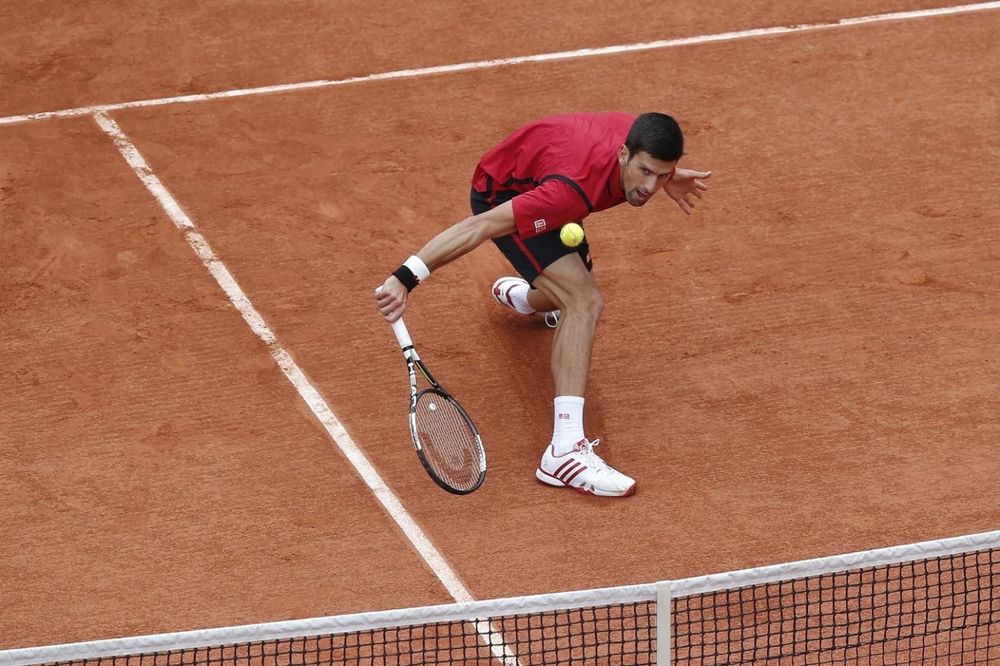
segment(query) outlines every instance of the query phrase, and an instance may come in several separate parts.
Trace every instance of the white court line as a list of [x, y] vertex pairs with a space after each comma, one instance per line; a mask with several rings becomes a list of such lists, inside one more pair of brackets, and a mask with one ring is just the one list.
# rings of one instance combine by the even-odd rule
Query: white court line
[[880, 22], [908, 20], [1000, 9], [1000, 0], [948, 7], [897, 12], [841, 19], [836, 21], [744, 30], [691, 37], [542, 54], [393, 71], [335, 80], [321, 80], [152, 99], [91, 106], [5, 117], [0, 117], [0, 125], [111, 112], [119, 110], [192, 103], [214, 100], [279, 93], [396, 79], [402, 79], [486, 69], [530, 63], [573, 59], [745, 39], [831, 29]]
[[[115, 121], [102, 112], [93, 116], [101, 129], [111, 137], [122, 156], [173, 222], [182, 232], [187, 241], [253, 331], [265, 344], [272, 357], [331, 438], [402, 531], [454, 600], [458, 602], [471, 602], [475, 600], [453, 569], [414, 520], [349, 434], [323, 398], [281, 343], [226, 267], [173, 196], [154, 173], [139, 151]], [[518, 662], [499, 634], [492, 629], [488, 622], [476, 622], [476, 629], [497, 658], [507, 666], [517, 666]]]

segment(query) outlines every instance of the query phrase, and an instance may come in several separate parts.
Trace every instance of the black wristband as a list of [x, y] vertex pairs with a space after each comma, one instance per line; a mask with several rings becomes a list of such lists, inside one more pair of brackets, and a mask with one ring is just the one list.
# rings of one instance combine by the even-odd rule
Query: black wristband
[[406, 288], [408, 292], [412, 291], [419, 283], [419, 280], [410, 268], [404, 264], [399, 266], [393, 273], [393, 274]]

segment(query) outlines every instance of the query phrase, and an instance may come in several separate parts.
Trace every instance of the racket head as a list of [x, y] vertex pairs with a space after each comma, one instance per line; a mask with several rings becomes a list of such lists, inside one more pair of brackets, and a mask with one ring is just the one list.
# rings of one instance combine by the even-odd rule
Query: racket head
[[461, 495], [468, 494], [479, 488], [485, 480], [487, 466], [485, 452], [479, 433], [471, 419], [462, 407], [450, 394], [437, 386], [420, 390], [411, 400], [410, 419], [411, 436], [418, 455], [426, 471], [436, 483], [449, 492]]

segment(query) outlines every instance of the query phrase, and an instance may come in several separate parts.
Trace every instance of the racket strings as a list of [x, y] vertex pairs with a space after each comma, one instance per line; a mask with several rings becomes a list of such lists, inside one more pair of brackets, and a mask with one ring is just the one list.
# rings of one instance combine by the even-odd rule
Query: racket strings
[[481, 448], [475, 431], [460, 408], [450, 399], [434, 391], [425, 391], [418, 396], [414, 414], [417, 434], [427, 461], [441, 480], [459, 490], [468, 489], [477, 485], [484, 471], [480, 452]]

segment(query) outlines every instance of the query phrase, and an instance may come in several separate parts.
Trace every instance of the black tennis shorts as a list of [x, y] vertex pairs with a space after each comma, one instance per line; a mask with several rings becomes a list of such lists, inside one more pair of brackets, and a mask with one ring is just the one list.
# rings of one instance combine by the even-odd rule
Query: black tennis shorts
[[[551, 264], [562, 257], [574, 253], [579, 254], [588, 270], [592, 270], [593, 265], [588, 243], [585, 239], [578, 247], [569, 247], [563, 244], [559, 236], [559, 229], [528, 238], [522, 238], [518, 232], [492, 240], [519, 274], [530, 284]], [[512, 199], [519, 192], [511, 191], [499, 191], [491, 194], [478, 192], [474, 187], [471, 192], [470, 199], [472, 214], [477, 215], [487, 211]]]

